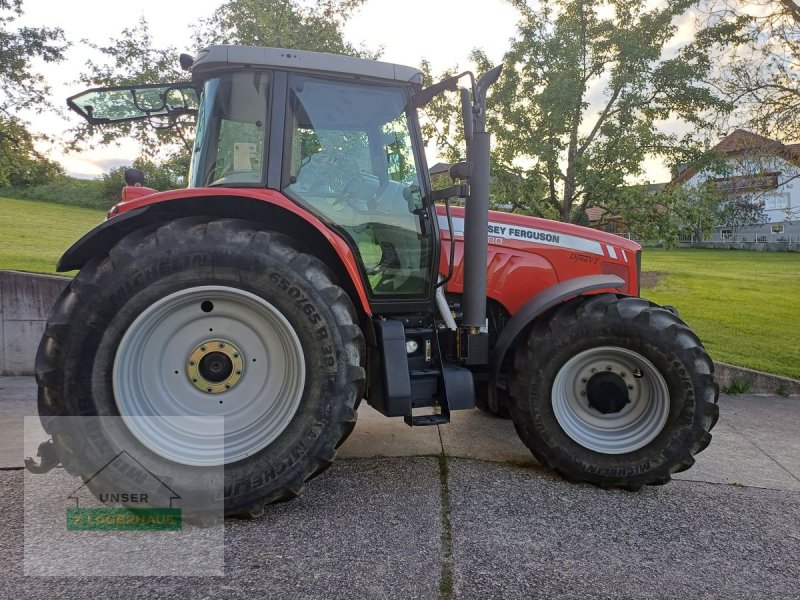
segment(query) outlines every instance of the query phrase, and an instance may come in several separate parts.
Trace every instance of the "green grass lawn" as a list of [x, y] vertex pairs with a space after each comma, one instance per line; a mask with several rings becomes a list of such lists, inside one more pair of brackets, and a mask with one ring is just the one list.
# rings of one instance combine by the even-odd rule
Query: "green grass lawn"
[[105, 213], [101, 211], [73, 207], [54, 203], [0, 198], [0, 269], [6, 269], [45, 273], [55, 273], [56, 263], [65, 250], [85, 233], [105, 219]]
[[642, 261], [642, 270], [661, 274], [655, 287], [642, 289], [642, 296], [660, 304], [671, 304], [677, 307], [682, 318], [695, 330], [714, 359], [732, 364], [800, 379], [800, 253], [758, 252], [730, 250], [682, 249], [644, 249]]

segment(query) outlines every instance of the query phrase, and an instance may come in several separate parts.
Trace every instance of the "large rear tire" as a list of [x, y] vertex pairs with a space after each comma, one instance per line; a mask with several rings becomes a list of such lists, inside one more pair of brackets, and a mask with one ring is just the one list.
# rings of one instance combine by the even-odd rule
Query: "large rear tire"
[[510, 413], [520, 437], [540, 462], [572, 480], [590, 482], [601, 486], [637, 489], [645, 485], [667, 483], [673, 473], [688, 469], [694, 462], [693, 456], [705, 448], [711, 440], [710, 432], [718, 417], [718, 388], [713, 373], [713, 364], [698, 338], [675, 314], [640, 298], [619, 297], [608, 294], [577, 299], [567, 303], [534, 325], [525, 343], [516, 349], [511, 385]]
[[[53, 308], [36, 360], [40, 415], [65, 469], [88, 478], [83, 465], [97, 463], [100, 455], [121, 447], [135, 454], [137, 463], [172, 480], [195, 481], [202, 485], [206, 471], [224, 469], [224, 514], [256, 517], [267, 503], [297, 497], [305, 481], [326, 469], [334, 459], [337, 447], [353, 429], [357, 416], [355, 408], [365, 386], [364, 341], [352, 303], [320, 260], [296, 250], [285, 235], [262, 230], [248, 222], [194, 217], [131, 233], [114, 246], [108, 256], [96, 257], [84, 267]], [[121, 415], [121, 426], [108, 428], [87, 439], [78, 439], [53, 416]], [[135, 419], [150, 415], [225, 417], [224, 440], [217, 432], [186, 429], [185, 424]], [[104, 477], [122, 477], [107, 468]]]

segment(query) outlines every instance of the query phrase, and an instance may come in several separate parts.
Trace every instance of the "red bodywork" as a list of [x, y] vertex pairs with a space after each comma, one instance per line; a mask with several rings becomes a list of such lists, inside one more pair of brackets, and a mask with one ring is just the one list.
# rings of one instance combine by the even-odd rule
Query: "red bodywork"
[[[597, 230], [549, 220], [506, 213], [489, 211], [489, 243], [487, 265], [487, 297], [499, 303], [512, 315], [537, 293], [559, 282], [585, 275], [605, 273], [621, 276], [627, 283], [622, 293], [635, 294], [638, 289], [637, 254], [642, 249], [639, 245], [623, 238]], [[363, 285], [358, 266], [348, 245], [315, 216], [274, 190], [250, 188], [192, 188], [160, 193], [141, 187], [126, 187], [123, 192], [123, 200], [109, 212], [109, 218], [137, 208], [178, 199], [239, 196], [266, 202], [284, 209], [301, 218], [318, 230], [331, 245], [344, 265], [358, 294], [363, 309], [371, 315], [367, 292]], [[451, 211], [456, 237], [453, 277], [446, 287], [448, 292], [463, 293], [463, 208], [453, 207]], [[440, 272], [445, 276], [449, 270], [450, 236], [443, 206], [437, 206], [437, 214], [441, 231], [442, 249]]]
[[[627, 282], [622, 290], [606, 290], [634, 295], [638, 290], [637, 254], [642, 248], [635, 242], [598, 230], [550, 220], [494, 211], [489, 211], [489, 242], [487, 262], [487, 297], [498, 302], [513, 316], [532, 296], [557, 283], [585, 275], [604, 274], [618, 275]], [[448, 292], [463, 293], [463, 228], [464, 208], [453, 207], [451, 211], [456, 235], [455, 260], [452, 280], [445, 286]], [[443, 206], [437, 206], [442, 240], [442, 255], [439, 272], [446, 276], [448, 271], [450, 248], [450, 235]]]

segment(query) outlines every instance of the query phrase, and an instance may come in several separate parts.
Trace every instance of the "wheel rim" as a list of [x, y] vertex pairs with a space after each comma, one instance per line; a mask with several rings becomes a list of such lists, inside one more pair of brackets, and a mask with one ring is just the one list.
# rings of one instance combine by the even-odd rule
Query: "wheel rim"
[[[113, 388], [118, 410], [130, 431], [141, 443], [160, 456], [182, 464], [205, 466], [221, 465], [239, 461], [264, 449], [284, 431], [297, 411], [305, 385], [305, 366], [302, 346], [291, 324], [272, 304], [254, 294], [235, 288], [219, 286], [202, 286], [179, 291], [160, 299], [139, 315], [125, 333], [117, 350], [113, 368]], [[225, 433], [218, 425], [221, 417]]]
[[648, 359], [637, 353], [620, 347], [598, 347], [581, 352], [567, 361], [558, 371], [552, 387], [552, 406], [558, 423], [570, 438], [585, 448], [605, 454], [621, 454], [634, 451], [645, 446], [655, 439], [665, 426], [669, 414], [670, 398], [668, 386], [659, 371]]

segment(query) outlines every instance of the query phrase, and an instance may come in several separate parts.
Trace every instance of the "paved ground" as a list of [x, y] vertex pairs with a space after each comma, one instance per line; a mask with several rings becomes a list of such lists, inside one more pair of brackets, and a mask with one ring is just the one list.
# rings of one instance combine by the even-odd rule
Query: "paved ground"
[[[0, 598], [52, 597], [185, 598], [540, 598], [797, 598], [800, 590], [800, 397], [721, 397], [721, 416], [711, 446], [698, 457], [697, 465], [670, 484], [633, 493], [569, 484], [537, 465], [517, 438], [510, 423], [473, 411], [454, 414], [454, 422], [447, 427], [414, 429], [362, 408], [358, 428], [341, 450], [336, 466], [310, 483], [301, 499], [269, 508], [264, 517], [252, 522], [228, 520], [225, 524], [225, 575], [221, 577], [22, 577], [22, 471], [0, 470]], [[33, 382], [26, 378], [0, 378], [0, 457], [5, 466], [19, 464], [21, 457], [20, 415], [35, 413]]]

